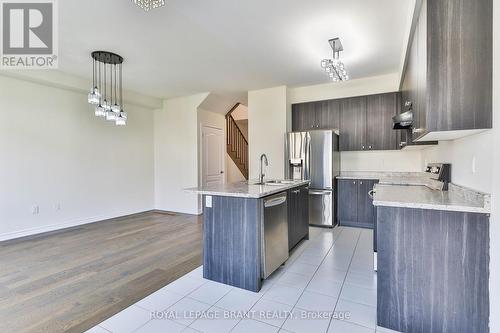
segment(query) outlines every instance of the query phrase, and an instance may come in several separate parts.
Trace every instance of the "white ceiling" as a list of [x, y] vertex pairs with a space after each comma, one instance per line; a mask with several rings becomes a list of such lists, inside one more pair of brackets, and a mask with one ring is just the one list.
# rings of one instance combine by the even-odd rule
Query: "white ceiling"
[[321, 59], [332, 55], [327, 39], [340, 36], [345, 49], [341, 56], [352, 79], [396, 72], [400, 70], [401, 58], [407, 42], [407, 29], [411, 14], [412, 0], [213, 0], [167, 0], [167, 6], [146, 13], [135, 6], [131, 0], [59, 0], [60, 22], [60, 70], [89, 79], [91, 72], [90, 52], [99, 49], [114, 51], [124, 57], [124, 87], [147, 95], [166, 98], [210, 91], [222, 94], [235, 93], [279, 85], [298, 86], [325, 83], [329, 81], [319, 66]]

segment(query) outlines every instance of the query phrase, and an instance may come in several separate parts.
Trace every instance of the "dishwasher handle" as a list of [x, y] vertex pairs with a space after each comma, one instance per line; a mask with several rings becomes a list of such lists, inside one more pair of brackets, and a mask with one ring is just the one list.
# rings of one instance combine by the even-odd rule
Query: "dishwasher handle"
[[332, 194], [332, 192], [330, 191], [321, 191], [309, 190], [309, 194], [312, 195], [320, 195], [324, 196], [324, 195], [328, 196]]
[[282, 197], [271, 198], [273, 199], [268, 199], [264, 201], [264, 207], [267, 208], [273, 207], [281, 205], [287, 201], [286, 196], [280, 196]]

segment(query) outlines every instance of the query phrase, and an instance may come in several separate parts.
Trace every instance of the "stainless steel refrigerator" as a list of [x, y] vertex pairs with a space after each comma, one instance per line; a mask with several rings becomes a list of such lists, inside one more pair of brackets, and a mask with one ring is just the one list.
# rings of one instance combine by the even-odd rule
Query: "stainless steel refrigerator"
[[335, 179], [340, 173], [340, 164], [339, 141], [338, 131], [334, 130], [315, 130], [307, 132], [295, 132], [287, 133], [286, 142], [286, 161], [287, 163], [285, 172], [287, 179], [299, 179], [310, 180], [309, 193], [309, 224], [324, 227], [332, 227], [337, 224], [336, 217], [336, 184]]

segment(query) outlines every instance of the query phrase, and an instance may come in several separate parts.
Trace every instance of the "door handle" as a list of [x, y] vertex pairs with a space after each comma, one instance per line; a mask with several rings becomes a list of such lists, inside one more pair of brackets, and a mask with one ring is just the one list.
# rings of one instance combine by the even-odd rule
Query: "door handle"
[[280, 197], [271, 199], [264, 201], [264, 207], [267, 208], [274, 207], [282, 204], [286, 202], [286, 196], [282, 196], [284, 197]]
[[321, 196], [325, 195], [327, 196], [331, 195], [331, 192], [329, 191], [316, 191], [310, 190], [309, 193], [311, 195], [323, 195]]
[[374, 195], [375, 191], [374, 190], [370, 190], [368, 193], [368, 196], [373, 200], [374, 199]]

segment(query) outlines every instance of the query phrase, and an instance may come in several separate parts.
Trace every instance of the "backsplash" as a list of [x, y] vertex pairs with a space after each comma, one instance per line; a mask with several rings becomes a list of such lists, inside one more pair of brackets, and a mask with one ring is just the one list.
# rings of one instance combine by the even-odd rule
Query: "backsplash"
[[378, 171], [401, 172], [420, 172], [424, 171], [424, 166], [422, 158], [422, 151], [362, 151], [358, 152], [341, 152], [341, 171]]

